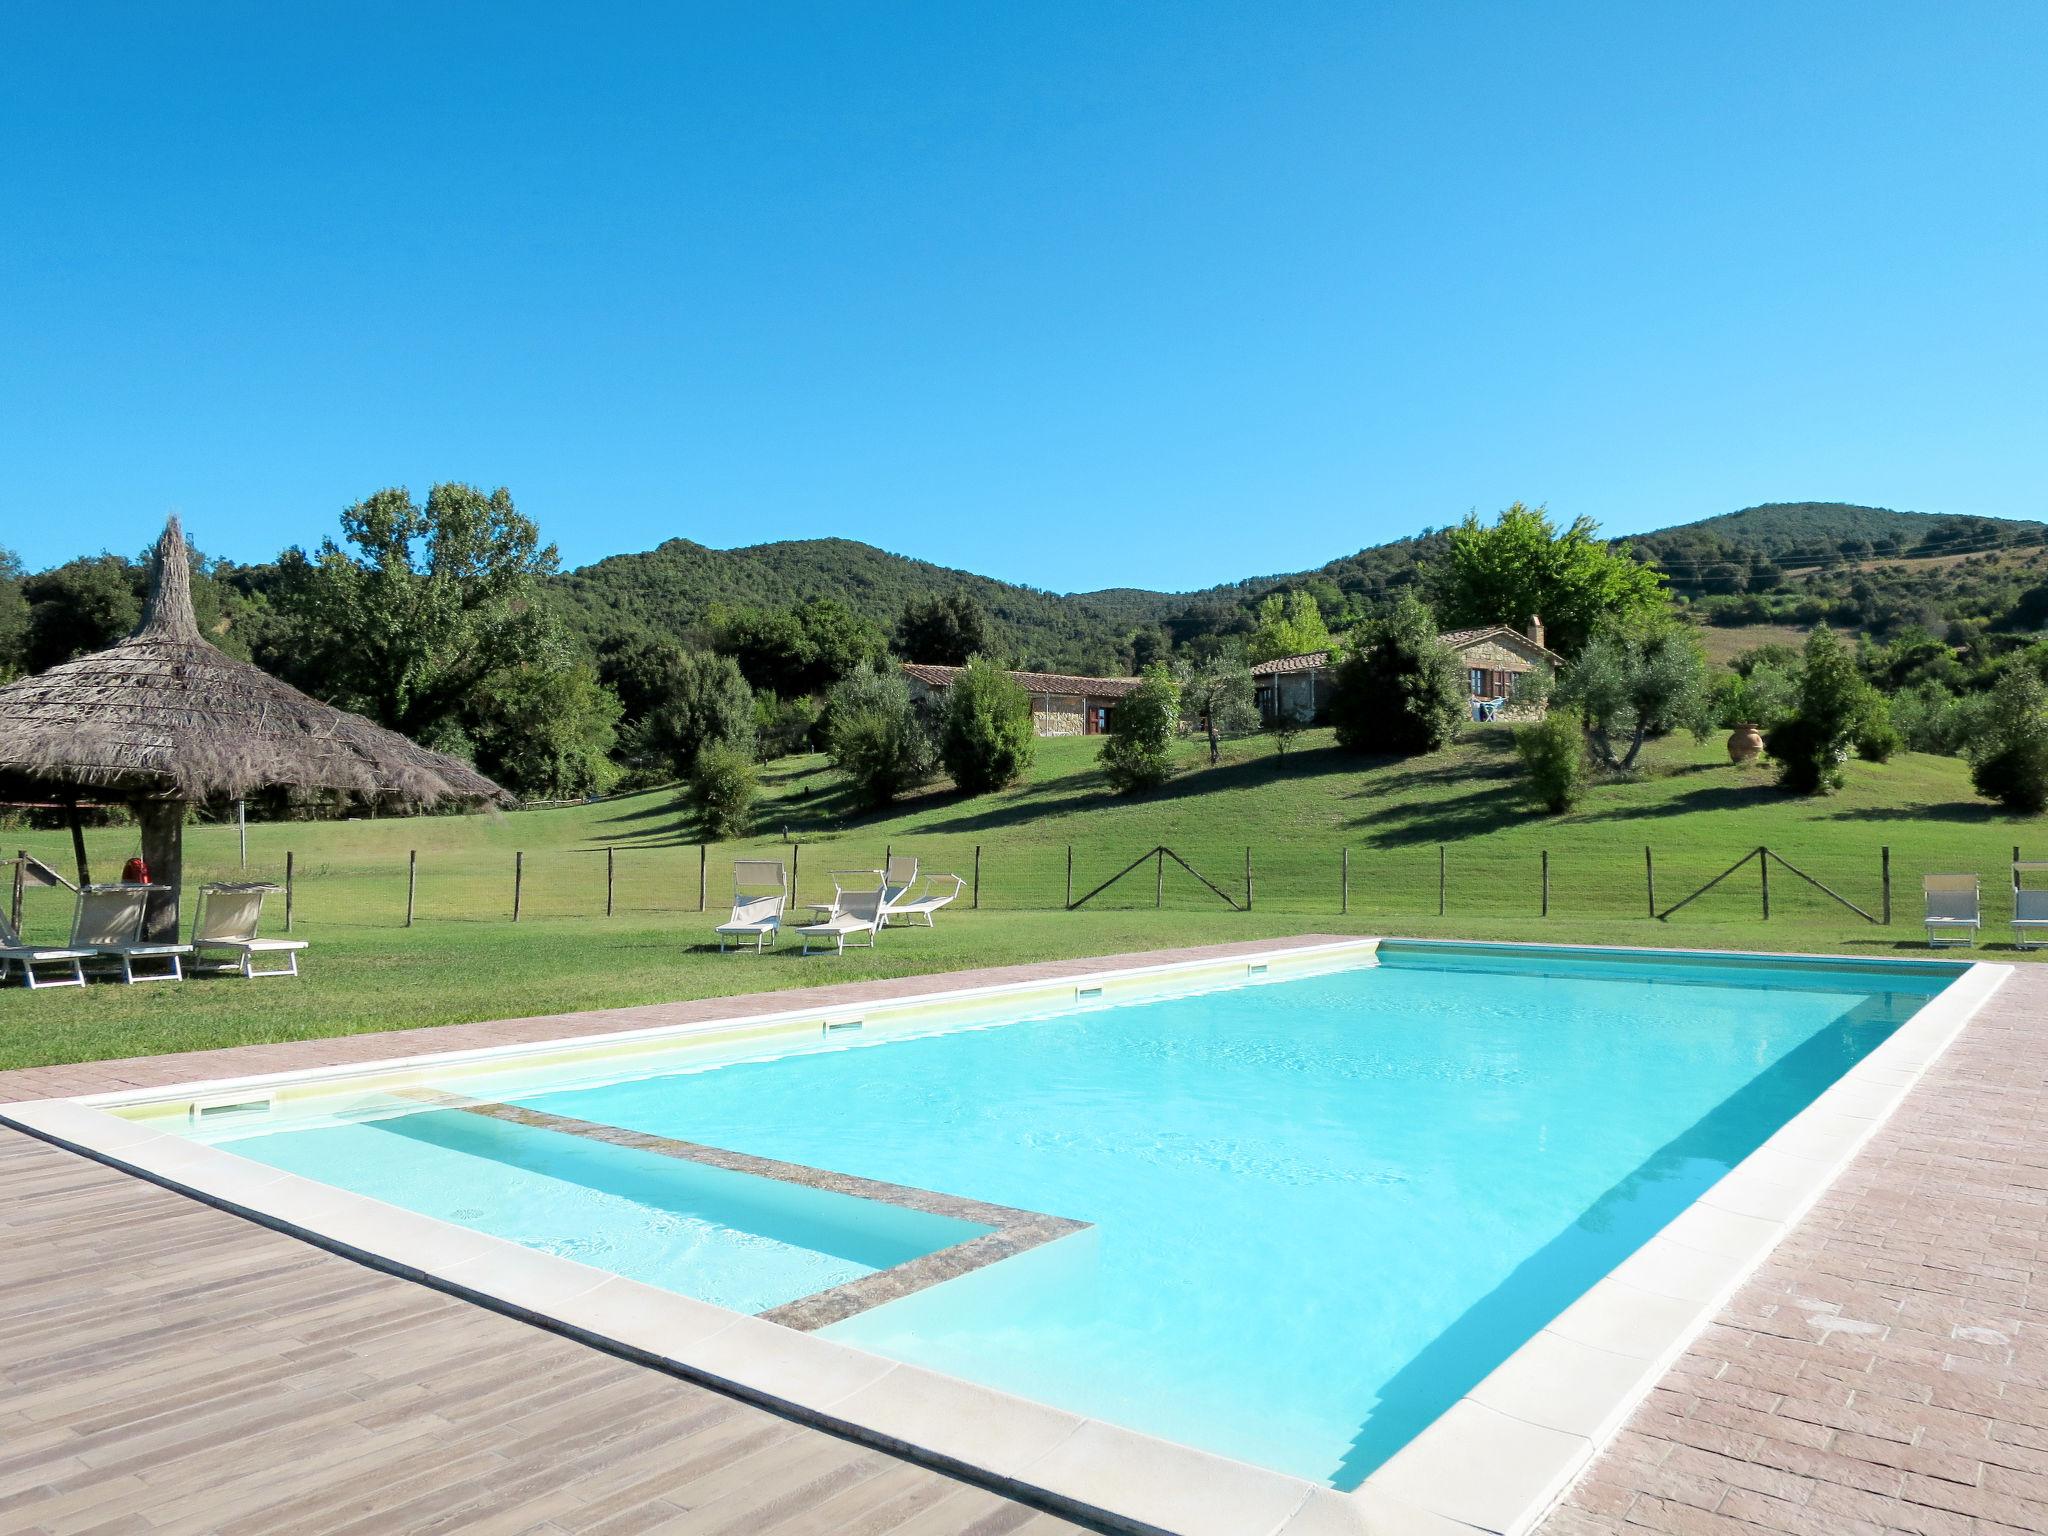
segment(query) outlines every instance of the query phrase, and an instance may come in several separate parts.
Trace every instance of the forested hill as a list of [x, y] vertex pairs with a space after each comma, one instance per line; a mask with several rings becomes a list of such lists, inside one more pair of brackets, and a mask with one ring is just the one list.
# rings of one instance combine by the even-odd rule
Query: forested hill
[[964, 592], [993, 618], [1000, 640], [1021, 665], [1053, 670], [1112, 671], [1119, 665], [1119, 643], [1129, 626], [1081, 600], [905, 557], [846, 539], [792, 541], [721, 550], [675, 538], [648, 552], [615, 556], [559, 577], [572, 621], [592, 638], [637, 632], [672, 638], [705, 624], [717, 610], [781, 607], [816, 598], [834, 598], [888, 630], [911, 600]]
[[1966, 556], [2043, 543], [2048, 525], [2037, 521], [1918, 513], [1840, 503], [1771, 503], [1629, 538], [1641, 555], [1664, 568], [1679, 590], [1726, 591], [1727, 571], [1713, 569], [1722, 563], [1744, 568], [1776, 567], [1780, 572], [1796, 572], [1841, 562]]
[[[924, 562], [844, 539], [793, 541], [721, 551], [676, 538], [647, 553], [616, 556], [559, 577], [573, 621], [591, 638], [634, 632], [676, 636], [704, 624], [715, 611], [834, 598], [888, 629], [912, 598], [968, 593], [992, 616], [1004, 647], [1023, 667], [1109, 673], [1131, 666], [1133, 632], [1162, 627], [1174, 641], [1246, 626], [1246, 610], [1268, 591], [1302, 589], [1318, 593], [1327, 608], [1375, 600], [1417, 579], [1443, 545], [1445, 532], [1427, 528], [1415, 535], [1362, 549], [1310, 571], [1252, 577], [1191, 593], [1121, 588], [1061, 595]], [[1993, 622], [2040, 578], [2031, 569], [2048, 533], [2044, 522], [1920, 513], [1840, 503], [1794, 502], [1760, 506], [1620, 539], [1666, 572], [1679, 594], [1702, 601], [1698, 617], [1723, 624], [1830, 619], [1863, 628], [1964, 617]]]

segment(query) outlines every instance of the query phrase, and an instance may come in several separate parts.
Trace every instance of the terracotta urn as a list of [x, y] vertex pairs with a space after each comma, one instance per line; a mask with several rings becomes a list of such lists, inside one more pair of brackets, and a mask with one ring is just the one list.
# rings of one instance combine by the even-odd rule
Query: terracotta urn
[[1727, 739], [1726, 747], [1730, 762], [1740, 765], [1753, 761], [1762, 753], [1764, 745], [1762, 734], [1755, 724], [1742, 724], [1734, 728]]

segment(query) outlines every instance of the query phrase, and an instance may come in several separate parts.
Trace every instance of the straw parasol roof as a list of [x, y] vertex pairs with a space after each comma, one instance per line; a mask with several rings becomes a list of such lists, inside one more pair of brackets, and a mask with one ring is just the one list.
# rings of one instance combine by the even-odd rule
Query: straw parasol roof
[[251, 664], [231, 658], [203, 638], [192, 610], [189, 558], [178, 520], [172, 517], [154, 553], [149, 600], [137, 631], [113, 647], [0, 689], [0, 790], [159, 802], [238, 798], [272, 787], [349, 791], [422, 803], [456, 799], [505, 803], [513, 798], [469, 765], [298, 692]]

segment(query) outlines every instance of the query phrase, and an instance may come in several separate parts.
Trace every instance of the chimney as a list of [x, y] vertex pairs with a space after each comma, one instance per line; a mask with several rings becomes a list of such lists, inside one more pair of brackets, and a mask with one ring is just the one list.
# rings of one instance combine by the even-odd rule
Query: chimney
[[1545, 628], [1539, 615], [1532, 615], [1527, 629], [1528, 639], [1538, 647], [1545, 647]]

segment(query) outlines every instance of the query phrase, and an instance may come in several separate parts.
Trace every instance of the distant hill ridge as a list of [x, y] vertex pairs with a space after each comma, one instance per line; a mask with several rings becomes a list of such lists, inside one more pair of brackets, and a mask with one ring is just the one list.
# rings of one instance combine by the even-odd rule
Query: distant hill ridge
[[[988, 610], [1017, 663], [1027, 668], [1088, 673], [1114, 669], [1130, 632], [1194, 610], [1230, 608], [1270, 591], [1322, 577], [1348, 592], [1376, 596], [1405, 580], [1440, 547], [1445, 533], [1435, 530], [1358, 550], [1311, 571], [1259, 576], [1188, 593], [1122, 587], [1062, 595], [881, 550], [847, 539], [789, 541], [720, 550], [677, 537], [645, 553], [616, 555], [558, 578], [576, 623], [591, 635], [638, 632], [677, 635], [705, 622], [717, 608], [784, 605], [820, 597], [835, 598], [888, 629], [909, 601], [937, 594], [966, 593]], [[1770, 503], [1619, 539], [1667, 571], [1679, 590], [1713, 590], [1723, 568], [1789, 567], [1834, 560], [1983, 551], [2043, 543], [2048, 522], [1913, 512], [1833, 502]]]

